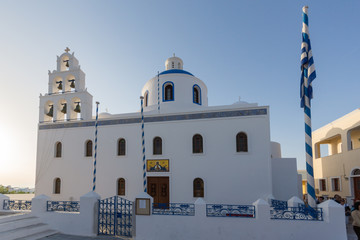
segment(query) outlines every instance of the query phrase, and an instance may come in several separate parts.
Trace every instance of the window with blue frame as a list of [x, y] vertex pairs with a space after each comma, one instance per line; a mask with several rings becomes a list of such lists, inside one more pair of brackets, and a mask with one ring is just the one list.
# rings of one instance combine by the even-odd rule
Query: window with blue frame
[[193, 103], [195, 103], [201, 105], [201, 90], [199, 86], [195, 84], [193, 87]]
[[165, 82], [163, 85], [163, 101], [174, 101], [174, 84], [171, 82]]

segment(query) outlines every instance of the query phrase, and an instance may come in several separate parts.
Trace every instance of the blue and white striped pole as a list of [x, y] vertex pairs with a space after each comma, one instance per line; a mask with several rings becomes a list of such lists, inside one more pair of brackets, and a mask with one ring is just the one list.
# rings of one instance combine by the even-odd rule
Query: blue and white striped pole
[[308, 202], [309, 206], [316, 208], [316, 201], [314, 179], [312, 147], [312, 140], [311, 117], [311, 100], [313, 96], [312, 92], [312, 81], [316, 78], [316, 74], [314, 62], [312, 55], [308, 26], [308, 8], [306, 5], [303, 9], [303, 22], [302, 33], [301, 56], [301, 68], [302, 72], [301, 79], [300, 95], [301, 99], [301, 107], [304, 108], [305, 126], [305, 140], [306, 160], [307, 180], [307, 184]]
[[160, 91], [159, 76], [159, 70], [158, 73], [158, 77], [157, 81], [158, 85], [158, 112], [160, 112]]
[[93, 191], [95, 191], [96, 187], [96, 167], [97, 151], [97, 142], [98, 126], [98, 108], [99, 102], [96, 102], [96, 113], [95, 130], [95, 142], [94, 157], [93, 174]]
[[147, 192], [147, 187], [146, 170], [146, 164], [145, 147], [144, 129], [144, 122], [143, 105], [143, 101], [144, 97], [142, 96], [140, 97], [141, 101], [141, 120], [142, 138], [142, 151], [143, 169], [143, 186], [144, 192]]

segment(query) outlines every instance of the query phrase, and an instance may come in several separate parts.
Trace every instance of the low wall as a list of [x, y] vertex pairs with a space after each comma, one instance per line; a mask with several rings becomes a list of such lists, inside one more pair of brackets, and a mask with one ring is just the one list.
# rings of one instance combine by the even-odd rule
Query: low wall
[[191, 239], [204, 240], [224, 240], [241, 239], [264, 240], [315, 239], [347, 240], [346, 233], [344, 211], [343, 207], [331, 200], [325, 202], [318, 206], [323, 209], [323, 221], [289, 220], [275, 220], [270, 218], [270, 205], [265, 201], [260, 199], [252, 204], [255, 206], [255, 218], [225, 217], [206, 217], [206, 204], [203, 200], [195, 202], [195, 216], [152, 215], [136, 215], [136, 240], [187, 240]]
[[42, 195], [36, 197], [32, 199], [32, 209], [31, 214], [41, 219], [41, 221], [49, 225], [51, 229], [53, 229], [65, 234], [77, 235], [82, 236], [97, 236], [97, 227], [98, 205], [98, 200], [101, 196], [93, 192], [89, 192], [91, 193], [86, 194], [80, 198], [80, 212], [55, 212], [47, 211], [47, 201], [51, 201], [48, 196]]

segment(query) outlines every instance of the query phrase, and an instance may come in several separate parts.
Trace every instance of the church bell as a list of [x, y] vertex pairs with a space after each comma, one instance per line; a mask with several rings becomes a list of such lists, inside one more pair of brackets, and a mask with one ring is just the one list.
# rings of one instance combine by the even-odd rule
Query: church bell
[[64, 89], [63, 88], [62, 85], [62, 81], [57, 81], [59, 82], [55, 82], [59, 84], [57, 88], [60, 90]]
[[65, 66], [69, 68], [69, 60], [65, 60], [62, 62], [66, 62]]
[[71, 82], [70, 85], [71, 88], [75, 88], [75, 79], [70, 79], [72, 80], [68, 80], [68, 82]]
[[67, 108], [67, 104], [65, 103], [61, 105], [63, 105], [63, 107], [61, 111], [62, 113], [66, 114], [67, 113], [67, 109], [65, 108]]
[[74, 110], [75, 112], [80, 113], [81, 111], [80, 106], [80, 102], [74, 102], [77, 104]]
[[50, 108], [48, 113], [46, 115], [50, 117], [53, 117], [53, 105], [49, 105]]

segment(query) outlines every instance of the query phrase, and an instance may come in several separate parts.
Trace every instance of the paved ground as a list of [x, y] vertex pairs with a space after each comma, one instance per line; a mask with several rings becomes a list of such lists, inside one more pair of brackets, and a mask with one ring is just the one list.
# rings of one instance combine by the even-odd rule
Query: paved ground
[[[131, 238], [121, 238], [105, 236], [89, 237], [85, 237], [69, 235], [60, 234], [56, 234], [48, 237], [42, 238], [39, 240], [85, 240], [89, 239], [89, 240], [93, 239], [94, 240], [131, 240]], [[350, 240], [357, 240], [357, 237], [353, 230], [353, 228], [351, 224], [351, 218], [350, 220], [346, 227], [347, 229], [347, 239]]]
[[39, 240], [88, 240], [86, 239], [93, 240], [131, 240], [131, 238], [121, 238], [104, 236], [90, 237], [85, 237], [69, 235], [60, 234], [56, 234], [48, 237], [42, 238]]

